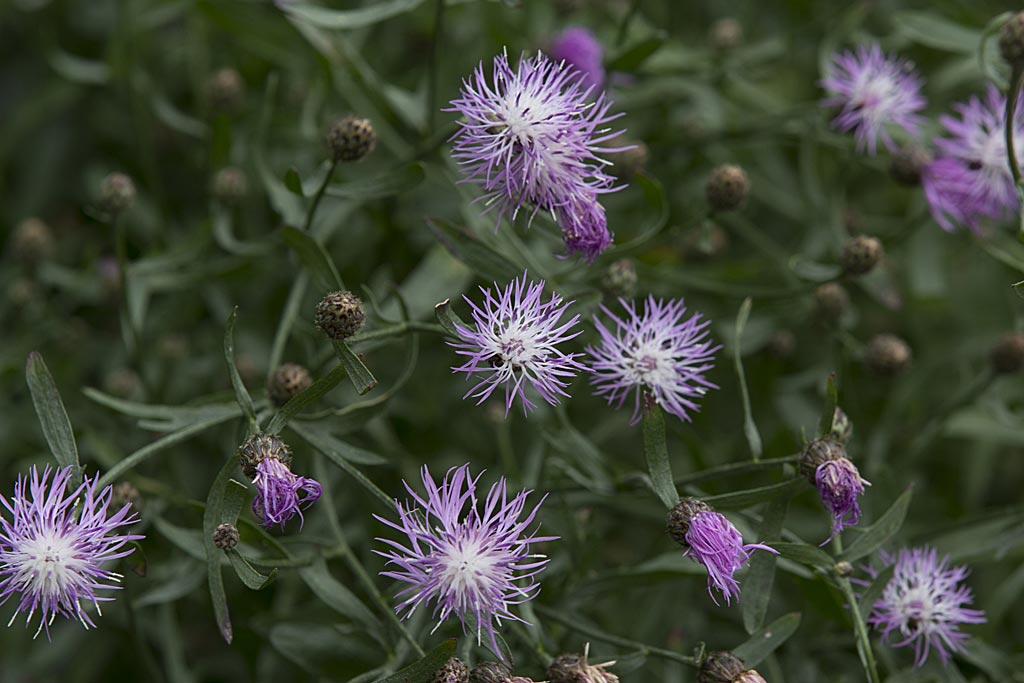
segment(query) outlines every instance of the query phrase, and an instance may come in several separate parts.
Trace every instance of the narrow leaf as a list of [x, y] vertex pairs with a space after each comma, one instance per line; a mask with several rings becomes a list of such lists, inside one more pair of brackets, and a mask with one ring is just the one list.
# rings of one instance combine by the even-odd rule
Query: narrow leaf
[[835, 565], [835, 560], [820, 548], [808, 544], [787, 542], [775, 542], [771, 544], [774, 549], [778, 550], [783, 558], [817, 569], [829, 570]]
[[304, 196], [301, 178], [294, 167], [290, 167], [286, 173], [284, 179], [284, 184], [287, 189], [294, 194], [300, 197]]
[[216, 622], [223, 638], [230, 644], [233, 638], [233, 630], [228, 609], [221, 568], [223, 553], [214, 543], [213, 536], [215, 529], [223, 517], [225, 493], [234, 472], [238, 466], [236, 458], [232, 457], [227, 460], [212, 484], [203, 517], [203, 540], [206, 552], [209, 588]]
[[834, 421], [836, 409], [838, 405], [838, 392], [836, 384], [836, 377], [835, 372], [831, 372], [828, 378], [826, 386], [826, 398], [819, 421], [818, 428], [818, 434], [819, 438], [827, 437], [831, 433]]
[[427, 219], [426, 224], [441, 245], [453, 256], [464, 264], [484, 280], [507, 281], [522, 275], [523, 269], [464, 229], [442, 219]]
[[386, 678], [380, 679], [375, 683], [428, 683], [433, 680], [436, 673], [449, 659], [455, 655], [456, 639], [448, 639], [430, 651], [422, 658]]
[[345, 287], [338, 271], [324, 248], [309, 235], [293, 227], [283, 227], [280, 232], [283, 240], [298, 256], [307, 270], [316, 278], [321, 287], [326, 290], [343, 290]]
[[717, 509], [739, 510], [782, 497], [788, 498], [805, 489], [806, 483], [804, 479], [798, 477], [780, 483], [713, 496], [707, 496], [703, 499]]
[[667, 448], [664, 415], [661, 407], [645, 396], [645, 401], [643, 419], [643, 435], [645, 455], [654, 491], [665, 506], [671, 510], [680, 500], [671, 470]]
[[668, 36], [665, 31], [659, 31], [652, 35], [628, 46], [613, 58], [606, 67], [609, 72], [627, 72], [634, 71], [663, 46]]
[[790, 613], [776, 620], [752, 635], [747, 641], [732, 650], [733, 654], [741, 659], [746, 667], [753, 668], [759, 664], [790, 637], [799, 627], [801, 619], [801, 613]]
[[237, 575], [246, 587], [252, 590], [261, 590], [269, 585], [276, 577], [278, 573], [278, 568], [273, 568], [269, 575], [263, 575], [257, 570], [234, 548], [228, 548], [225, 551], [230, 562]]
[[[763, 626], [771, 596], [777, 558], [777, 554], [766, 552], [754, 553], [750, 563], [750, 570], [745, 581], [742, 605], [744, 627], [750, 635]], [[782, 528], [788, 508], [789, 497], [775, 499], [768, 507], [764, 514], [759, 536], [762, 541], [770, 544], [780, 538]]]
[[387, 197], [401, 194], [413, 189], [423, 182], [426, 176], [424, 165], [420, 162], [414, 162], [396, 169], [374, 177], [363, 179], [355, 179], [344, 183], [329, 185], [326, 190], [327, 195], [340, 198], [362, 201]]
[[279, 5], [286, 13], [297, 19], [321, 28], [333, 30], [349, 30], [366, 27], [414, 9], [426, 0], [383, 0], [358, 9], [340, 10], [326, 8], [295, 1]]
[[457, 326], [466, 327], [465, 323], [461, 319], [452, 309], [450, 298], [445, 300], [435, 305], [435, 314], [438, 321], [448, 334], [454, 337], [458, 337]]
[[28, 355], [26, 367], [26, 379], [43, 433], [52, 454], [60, 467], [72, 467], [72, 484], [80, 483], [82, 474], [77, 448], [71, 424], [55, 383], [41, 355], [35, 351]]
[[237, 305], [229, 317], [224, 338], [224, 353], [231, 381], [238, 404], [249, 424], [249, 433], [252, 434], [259, 430], [259, 424], [256, 416], [253, 402], [241, 378], [236, 366], [234, 356], [234, 330], [237, 317]]
[[359, 396], [365, 394], [377, 386], [378, 381], [357, 355], [352, 350], [346, 342], [333, 341], [334, 348], [342, 366], [348, 375]]
[[912, 495], [912, 486], [908, 486], [904, 492], [882, 516], [850, 545], [842, 554], [839, 559], [854, 562], [872, 553], [898, 532], [902, 525], [908, 510]]
[[752, 299], [748, 297], [742, 303], [737, 316], [735, 328], [734, 351], [734, 362], [740, 385], [742, 404], [744, 416], [744, 431], [754, 462], [758, 461], [762, 453], [762, 443], [760, 435], [752, 415], [750, 398], [742, 362], [741, 343], [743, 332], [750, 314], [752, 303]]
[[300, 569], [299, 573], [311, 591], [327, 605], [342, 615], [353, 621], [361, 623], [366, 626], [376, 626], [379, 622], [372, 612], [345, 586], [336, 579], [330, 572], [325, 561], [320, 557], [311, 566]]

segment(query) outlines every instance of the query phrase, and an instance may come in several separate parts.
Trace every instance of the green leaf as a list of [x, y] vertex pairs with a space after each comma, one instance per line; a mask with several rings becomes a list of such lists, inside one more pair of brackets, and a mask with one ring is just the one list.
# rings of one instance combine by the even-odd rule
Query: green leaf
[[874, 524], [869, 527], [840, 555], [839, 559], [850, 562], [854, 562], [872, 553], [898, 532], [902, 525], [908, 510], [912, 495], [912, 485], [908, 487], [893, 504]]
[[752, 635], [746, 642], [732, 649], [732, 653], [741, 659], [746, 667], [754, 668], [759, 664], [790, 637], [799, 627], [801, 620], [801, 613], [790, 613], [776, 620]]
[[[744, 582], [742, 607], [744, 627], [748, 634], [752, 634], [763, 626], [771, 596], [777, 558], [777, 554], [766, 552], [756, 552], [750, 560], [750, 570]], [[775, 499], [765, 510], [760, 530], [759, 538], [770, 545], [781, 537], [781, 532], [788, 508], [789, 497]]]
[[334, 435], [331, 431], [338, 429], [337, 421], [333, 418], [328, 421], [312, 420], [303, 423], [303, 430], [314, 435], [323, 446], [330, 449], [346, 460], [354, 464], [367, 465], [383, 465], [389, 462], [386, 458], [375, 452], [356, 446], [341, 439]]
[[438, 241], [449, 253], [468, 267], [482, 279], [500, 282], [506, 282], [519, 276], [524, 270], [464, 229], [443, 219], [429, 218], [425, 222]]
[[742, 404], [744, 416], [744, 431], [753, 460], [757, 462], [760, 458], [762, 453], [762, 441], [752, 414], [750, 398], [742, 362], [742, 335], [751, 311], [752, 299], [748, 296], [741, 305], [736, 320], [734, 346], [734, 363], [740, 384]]
[[284, 178], [284, 184], [286, 188], [294, 194], [300, 197], [304, 196], [301, 178], [294, 167], [290, 167], [287, 171]]
[[466, 328], [464, 321], [452, 310], [450, 298], [445, 300], [435, 305], [435, 314], [438, 321], [448, 334], [454, 337], [458, 337], [457, 325]]
[[294, 1], [279, 6], [290, 16], [318, 27], [333, 30], [349, 30], [363, 28], [412, 10], [422, 4], [426, 0], [381, 0], [362, 8], [347, 10], [335, 10]]
[[106, 85], [110, 79], [110, 66], [104, 62], [85, 59], [59, 49], [55, 49], [47, 54], [47, 60], [56, 73], [71, 82], [84, 85]]
[[263, 575], [257, 570], [234, 548], [229, 548], [224, 551], [237, 575], [246, 587], [252, 590], [261, 590], [273, 582], [279, 572], [277, 568], [272, 569], [269, 575]]
[[371, 493], [389, 510], [394, 510], [394, 500], [385, 493], [364, 474], [351, 464], [338, 452], [332, 448], [332, 444], [315, 431], [309, 429], [297, 421], [288, 425], [291, 430], [351, 476]]
[[775, 500], [781, 497], [788, 498], [804, 490], [806, 483], [803, 478], [799, 477], [774, 484], [712, 496], [706, 496], [702, 499], [717, 509], [730, 510], [744, 509], [768, 501]]
[[226, 328], [224, 339], [224, 354], [228, 369], [231, 382], [238, 404], [249, 424], [249, 435], [255, 434], [260, 428], [252, 399], [241, 378], [236, 366], [234, 356], [234, 331], [238, 310], [236, 305], [229, 317]]
[[892, 21], [899, 34], [919, 44], [938, 49], [973, 56], [977, 50], [981, 39], [981, 30], [966, 28], [960, 24], [927, 11], [904, 11], [893, 14]]
[[326, 194], [333, 197], [362, 201], [389, 197], [410, 191], [422, 183], [426, 176], [424, 163], [420, 162], [412, 162], [391, 171], [369, 178], [362, 178], [327, 186]]
[[818, 425], [818, 435], [820, 439], [830, 435], [834, 422], [836, 409], [838, 405], [838, 395], [835, 372], [831, 372], [829, 376], [826, 385], [826, 398]]
[[316, 278], [321, 287], [326, 290], [344, 290], [345, 286], [336, 267], [324, 248], [309, 235], [293, 227], [285, 227], [279, 232], [287, 245], [297, 254], [307, 270]]
[[378, 381], [357, 355], [352, 350], [346, 342], [332, 341], [333, 345], [341, 364], [348, 375], [355, 389], [360, 396], [365, 394], [377, 386]]
[[324, 559], [318, 558], [312, 565], [299, 570], [299, 574], [313, 593], [328, 606], [349, 619], [369, 627], [375, 627], [379, 625], [378, 619], [374, 615], [348, 588], [340, 583], [330, 572]]
[[680, 500], [673, 478], [667, 448], [664, 415], [661, 407], [652, 401], [648, 404], [646, 395], [643, 418], [643, 438], [645, 455], [654, 491], [664, 505], [671, 510]]
[[841, 267], [835, 264], [824, 264], [810, 261], [798, 256], [794, 256], [789, 259], [789, 266], [792, 272], [799, 278], [810, 282], [821, 283], [833, 281], [839, 277], [842, 273]]
[[832, 557], [818, 547], [803, 543], [785, 542], [773, 542], [770, 546], [779, 551], [783, 558], [817, 569], [829, 571], [834, 567], [835, 561]]
[[344, 364], [339, 363], [332, 371], [320, 378], [309, 387], [293, 397], [275, 413], [265, 431], [270, 434], [279, 434], [292, 418], [299, 413], [309, 405], [328, 393], [340, 383], [348, 374]]
[[617, 54], [607, 63], [606, 68], [607, 72], [631, 72], [637, 69], [664, 45], [668, 37], [667, 33], [663, 31], [658, 31], [652, 35], [627, 46]]
[[237, 459], [232, 456], [227, 460], [214, 480], [207, 498], [203, 519], [203, 538], [207, 563], [208, 580], [215, 620], [222, 636], [229, 645], [232, 641], [233, 634], [221, 568], [223, 553], [214, 543], [213, 537], [215, 529], [225, 517], [225, 502], [231, 494], [227, 494], [232, 475], [238, 467]]
[[36, 352], [30, 352], [26, 365], [26, 379], [37, 415], [45, 438], [52, 454], [60, 467], [71, 467], [71, 478], [74, 486], [81, 481], [82, 472], [73, 430], [65, 408], [55, 383], [41, 355]]
[[375, 683], [430, 683], [439, 669], [456, 653], [456, 639], [448, 639], [430, 651], [422, 658], [386, 678], [380, 679]]
[[606, 251], [607, 255], [621, 256], [639, 249], [660, 233], [667, 223], [670, 215], [670, 209], [664, 188], [660, 182], [650, 176], [640, 175], [633, 180], [632, 184], [640, 188], [643, 194], [645, 211], [643, 215], [637, 219], [643, 226], [637, 235], [631, 239], [621, 244], [614, 244]]

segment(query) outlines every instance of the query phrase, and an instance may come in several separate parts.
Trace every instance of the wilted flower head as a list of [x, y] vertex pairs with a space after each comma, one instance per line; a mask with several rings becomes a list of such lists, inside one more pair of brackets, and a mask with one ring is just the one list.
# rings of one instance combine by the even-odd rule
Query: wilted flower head
[[668, 518], [668, 531], [684, 549], [684, 556], [704, 565], [708, 573], [708, 591], [714, 601], [719, 604], [711, 588], [715, 588], [722, 592], [728, 605], [732, 598], [739, 596], [739, 583], [734, 577], [736, 571], [747, 564], [754, 549], [760, 549], [779, 554], [774, 548], [761, 544], [744, 544], [741, 534], [723, 515], [713, 510], [710, 505], [694, 498], [685, 498], [670, 511]]
[[504, 386], [506, 416], [517, 396], [521, 401], [525, 413], [536, 406], [526, 395], [526, 384], [530, 385], [548, 404], [558, 404], [561, 396], [568, 397], [565, 388], [578, 371], [587, 370], [576, 358], [584, 354], [563, 352], [558, 346], [580, 334], [580, 330], [573, 331], [578, 322], [578, 314], [563, 322], [567, 304], [555, 293], [546, 303], [542, 299], [544, 282], [528, 281], [525, 273], [500, 290], [495, 282], [494, 289], [480, 287], [485, 299], [480, 306], [464, 296], [472, 309], [473, 325], [466, 327], [456, 324], [459, 340], [448, 343], [469, 360], [452, 370], [482, 377], [466, 394], [483, 402], [500, 386]]
[[292, 455], [289, 447], [275, 435], [257, 434], [247, 440], [239, 449], [240, 464], [244, 472], [258, 489], [252, 504], [253, 513], [262, 519], [267, 529], [277, 524], [283, 528], [286, 522], [298, 513], [300, 519], [300, 529], [304, 519], [301, 510], [313, 504], [322, 494], [322, 486], [313, 479], [295, 475], [291, 470]]
[[[873, 607], [868, 622], [882, 632], [883, 638], [895, 647], [913, 645], [915, 652], [915, 667], [923, 666], [932, 647], [937, 650], [942, 661], [947, 662], [953, 652], [962, 652], [969, 635], [959, 631], [960, 624], [982, 623], [986, 621], [983, 611], [965, 607], [973, 602], [972, 590], [960, 583], [970, 574], [967, 566], [950, 567], [949, 557], [945, 556], [940, 560], [935, 548], [925, 547], [900, 549], [897, 558], [883, 552], [880, 556], [885, 567], [895, 564], [893, 575]], [[870, 567], [869, 572], [874, 578], [879, 572]]]
[[714, 367], [714, 354], [720, 347], [708, 338], [707, 326], [711, 323], [698, 313], [684, 319], [686, 309], [683, 300], [659, 300], [649, 295], [641, 313], [634, 302], [618, 299], [627, 313], [622, 319], [602, 305], [601, 311], [611, 319], [613, 326], [608, 326], [598, 317], [594, 321], [601, 338], [600, 345], [586, 348], [595, 361], [591, 365], [596, 394], [605, 396], [610, 404], [621, 406], [630, 393], [635, 394], [635, 406], [631, 423], [637, 423], [641, 416], [641, 394], [646, 391], [667, 411], [689, 422], [691, 412], [699, 410], [698, 400], [710, 389], [718, 387], [703, 376]]
[[570, 256], [578, 255], [591, 263], [612, 243], [612, 235], [607, 226], [605, 210], [593, 195], [586, 194], [573, 197], [555, 208], [555, 215], [562, 228], [563, 238]]
[[505, 619], [527, 623], [509, 610], [535, 597], [540, 587], [534, 578], [548, 563], [546, 556], [530, 553], [531, 544], [553, 540], [558, 537], [536, 536], [537, 529], [529, 530], [544, 499], [527, 512], [526, 500], [531, 491], [522, 491], [510, 498], [504, 477], [492, 486], [481, 506], [476, 495], [479, 476], [472, 478], [466, 465], [449, 470], [440, 485], [435, 483], [426, 465], [420, 470], [425, 495], [420, 495], [406, 482], [406, 489], [413, 503], [397, 502], [398, 524], [374, 515], [378, 520], [406, 536], [406, 544], [382, 538], [376, 539], [390, 546], [388, 551], [374, 551], [397, 568], [380, 574], [408, 584], [396, 594], [401, 600], [395, 609], [406, 618], [422, 603], [434, 603], [432, 614], [438, 626], [450, 616], [455, 615], [466, 630], [470, 617], [476, 621], [478, 643], [482, 642], [484, 632], [491, 650], [500, 654], [496, 639], [496, 628]]
[[[944, 230], [952, 231], [960, 224], [978, 233], [981, 218], [1003, 219], [1017, 211], [1019, 202], [1008, 162], [1004, 128], [1006, 97], [990, 84], [985, 100], [975, 97], [954, 107], [959, 117], [946, 115], [939, 118], [946, 131], [946, 136], [934, 140], [938, 151], [936, 160], [927, 166], [922, 175], [922, 185], [933, 217]], [[1015, 145], [1018, 157], [1024, 156], [1024, 96], [1019, 100], [1014, 123]]]
[[593, 102], [588, 98], [593, 88], [583, 85], [584, 76], [574, 68], [540, 54], [531, 58], [523, 56], [514, 70], [505, 53], [495, 57], [490, 83], [481, 63], [470, 78], [464, 79], [460, 97], [451, 102], [453, 111], [463, 115], [453, 139], [452, 157], [460, 164], [467, 181], [482, 185], [488, 210], [496, 210], [499, 225], [503, 216], [513, 220], [523, 205], [531, 207], [532, 215], [541, 210], [552, 212], [574, 203], [595, 202], [598, 194], [614, 190], [614, 178], [604, 170], [610, 163], [598, 155], [622, 150], [601, 145], [622, 133], [604, 127], [620, 115], [609, 115], [610, 103], [601, 92]]
[[131, 554], [135, 548], [128, 543], [144, 536], [116, 533], [119, 528], [139, 521], [128, 502], [111, 514], [112, 485], [97, 491], [98, 476], [87, 478], [70, 492], [72, 468], [44, 469], [42, 476], [34, 466], [28, 477], [19, 476], [11, 500], [0, 495], [0, 502], [11, 516], [10, 520], [0, 513], [0, 605], [16, 594], [20, 597], [9, 626], [20, 612], [27, 612], [26, 625], [39, 611], [41, 620], [35, 635], [44, 630], [49, 638], [49, 628], [57, 615], [75, 619], [87, 628], [96, 626], [91, 617], [83, 608], [82, 602], [92, 603], [101, 616], [100, 603], [114, 598], [97, 595], [97, 590], [118, 590], [121, 575], [101, 567], [106, 563]]
[[856, 50], [833, 54], [829, 73], [820, 83], [829, 96], [822, 101], [823, 106], [840, 108], [832, 125], [843, 132], [854, 132], [858, 151], [867, 150], [871, 155], [876, 154], [878, 139], [891, 151], [896, 146], [888, 130], [890, 126], [901, 128], [909, 134], [916, 135], [921, 118], [917, 113], [926, 105], [921, 93], [922, 81], [910, 61], [885, 55], [877, 44], [859, 46]]
[[603, 48], [591, 31], [581, 27], [571, 27], [563, 31], [553, 40], [549, 52], [552, 59], [557, 62], [564, 62], [583, 74], [583, 85], [588, 88], [600, 88], [605, 78], [605, 72], [603, 62]]
[[816, 486], [823, 504], [833, 517], [832, 533], [821, 545], [828, 543], [845, 528], [857, 524], [860, 517], [858, 498], [864, 491], [864, 486], [871, 483], [862, 478], [857, 468], [847, 457], [845, 447], [839, 442], [830, 438], [816, 440], [807, 445], [801, 460], [801, 471], [810, 482]]

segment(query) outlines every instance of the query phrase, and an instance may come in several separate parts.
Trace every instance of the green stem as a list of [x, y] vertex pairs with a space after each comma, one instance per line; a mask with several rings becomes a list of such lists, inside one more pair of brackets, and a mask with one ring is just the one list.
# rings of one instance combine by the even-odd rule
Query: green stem
[[870, 683], [881, 683], [873, 653], [866, 625], [862, 616], [856, 596], [848, 579], [843, 578], [838, 580], [840, 588], [849, 605], [849, 611], [853, 620], [854, 632], [862, 657], [862, 661]]
[[130, 357], [134, 360], [138, 352], [140, 343], [139, 334], [134, 325], [130, 315], [127, 285], [127, 270], [129, 263], [127, 253], [127, 232], [125, 223], [119, 214], [112, 217], [111, 222], [114, 231], [115, 247], [115, 254], [118, 267], [118, 280], [120, 313], [122, 321], [122, 330], [127, 330], [128, 334], [125, 341]]
[[308, 233], [312, 226], [317, 210], [337, 166], [339, 161], [332, 159], [330, 166], [314, 196], [305, 220], [303, 228], [303, 232]]
[[427, 128], [425, 134], [429, 137], [434, 128], [436, 113], [437, 109], [436, 104], [438, 85], [438, 74], [440, 58], [439, 46], [443, 36], [444, 15], [446, 0], [436, 0], [434, 18], [434, 24], [433, 39], [431, 45], [428, 79], [428, 89], [426, 103], [426, 118]]
[[269, 359], [269, 372], [273, 373], [281, 363], [289, 334], [293, 323], [297, 315], [298, 309], [309, 285], [309, 276], [307, 271], [303, 270], [295, 280], [293, 284], [275, 334]]
[[630, 6], [619, 25], [615, 43], [616, 48], [617, 47], [621, 46], [625, 39], [632, 20], [639, 8], [640, 0], [632, 0]]
[[403, 336], [409, 332], [431, 332], [444, 335], [446, 333], [443, 327], [437, 324], [424, 322], [412, 321], [408, 321], [373, 330], [369, 332], [357, 335], [348, 340], [349, 345], [353, 345], [363, 342], [380, 339]]
[[1015, 184], [1018, 188], [1022, 187], [1022, 176], [1014, 144], [1014, 124], [1017, 101], [1024, 78], [1024, 68], [1018, 65], [1012, 70], [1006, 104], [1005, 127], [1005, 135], [1009, 165]]

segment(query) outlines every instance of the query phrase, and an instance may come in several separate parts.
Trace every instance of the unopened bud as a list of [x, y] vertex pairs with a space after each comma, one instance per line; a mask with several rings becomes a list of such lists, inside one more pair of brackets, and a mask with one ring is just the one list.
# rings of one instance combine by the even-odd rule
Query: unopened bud
[[615, 662], [609, 662], [597, 665], [588, 663], [589, 647], [583, 655], [573, 653], [560, 655], [554, 659], [547, 669], [546, 678], [548, 683], [618, 683], [620, 678], [606, 669]]
[[365, 321], [365, 315], [361, 299], [350, 291], [335, 291], [327, 295], [318, 303], [315, 318], [315, 325], [330, 338], [337, 341], [343, 341], [355, 335], [362, 327]]
[[224, 113], [236, 113], [243, 107], [245, 98], [245, 84], [240, 73], [235, 68], [222, 68], [211, 75], [207, 84], [207, 91], [212, 109]]
[[726, 651], [710, 652], [707, 657], [701, 665], [698, 676], [698, 683], [735, 683], [744, 671], [743, 661], [731, 653]]
[[833, 571], [836, 576], [843, 578], [849, 577], [854, 571], [853, 565], [849, 562], [844, 560], [836, 563], [833, 568]]
[[864, 358], [867, 367], [876, 374], [887, 377], [895, 376], [906, 370], [910, 366], [912, 359], [912, 352], [907, 343], [895, 335], [887, 334], [881, 334], [874, 337], [869, 341]]
[[891, 155], [889, 171], [892, 178], [901, 185], [911, 187], [919, 185], [923, 171], [932, 161], [932, 155], [925, 149], [916, 145], [909, 145], [900, 148]]
[[881, 243], [877, 238], [861, 235], [852, 238], [844, 245], [840, 258], [840, 263], [845, 274], [855, 276], [866, 274], [875, 268], [884, 253]]
[[268, 458], [273, 458], [290, 468], [292, 461], [291, 449], [278, 437], [268, 434], [256, 434], [246, 440], [239, 448], [238, 453], [240, 466], [244, 474], [251, 479], [255, 478], [257, 466], [264, 460]]
[[1003, 336], [991, 350], [990, 357], [993, 368], [997, 373], [1004, 374], [1014, 373], [1024, 367], [1024, 333], [1010, 333]]
[[707, 201], [714, 212], [728, 212], [738, 209], [746, 201], [750, 188], [750, 184], [747, 174], [740, 166], [729, 164], [723, 164], [712, 170], [705, 187]]
[[276, 369], [270, 378], [268, 385], [268, 393], [273, 403], [278, 406], [282, 406], [299, 393], [312, 386], [313, 380], [308, 370], [302, 366], [294, 363], [284, 363]]
[[112, 215], [117, 215], [127, 209], [134, 203], [136, 196], [136, 189], [134, 183], [130, 177], [122, 173], [115, 172], [106, 176], [102, 181], [100, 187], [100, 204], [105, 211]]
[[618, 260], [609, 265], [602, 278], [603, 288], [611, 295], [616, 297], [631, 298], [635, 293], [638, 280], [635, 263], [632, 259], [627, 258]]
[[334, 160], [348, 162], [358, 161], [364, 158], [375, 149], [377, 141], [376, 132], [370, 120], [354, 116], [349, 116], [335, 122], [329, 130], [327, 137], [328, 146]]
[[793, 356], [796, 346], [796, 338], [792, 331], [786, 329], [782, 329], [773, 333], [769, 340], [766, 348], [771, 356], [778, 360], [786, 360]]
[[846, 413], [838, 405], [834, 412], [829, 438], [843, 445], [847, 444], [852, 436], [853, 430], [853, 425]]
[[142, 384], [141, 380], [138, 374], [131, 369], [122, 367], [110, 371], [104, 379], [104, 389], [110, 394], [122, 398], [134, 398], [141, 392]]
[[815, 291], [815, 305], [817, 314], [823, 319], [830, 322], [838, 321], [848, 309], [850, 304], [849, 295], [843, 286], [834, 282], [830, 282], [820, 285]]
[[636, 142], [630, 147], [612, 155], [613, 169], [617, 177], [627, 180], [634, 178], [645, 171], [650, 157], [650, 150], [644, 142]]
[[703, 261], [717, 257], [724, 253], [729, 247], [729, 235], [716, 221], [707, 220], [701, 225], [686, 232], [680, 244], [683, 255], [686, 260], [698, 262]]
[[755, 670], [751, 669], [743, 672], [738, 677], [733, 683], [766, 683], [765, 679]]
[[214, 544], [218, 549], [225, 550], [236, 547], [240, 539], [240, 532], [234, 524], [222, 523], [216, 527], [213, 533], [213, 540]]
[[675, 505], [669, 513], [666, 522], [666, 528], [671, 537], [681, 546], [685, 548], [690, 547], [685, 537], [689, 531], [692, 520], [699, 514], [712, 511], [711, 506], [696, 498], [688, 497], [683, 499]]
[[715, 49], [721, 51], [725, 51], [734, 50], [742, 44], [743, 40], [743, 26], [734, 18], [730, 17], [726, 17], [715, 21], [711, 26], [709, 34], [711, 46]]
[[248, 181], [245, 172], [237, 167], [230, 166], [220, 169], [216, 174], [212, 182], [212, 191], [215, 198], [222, 203], [233, 206], [243, 200], [248, 190]]
[[469, 676], [469, 683], [511, 683], [512, 679], [512, 675], [510, 669], [506, 666], [498, 662], [482, 662], [473, 667], [470, 671]]
[[55, 244], [52, 231], [46, 223], [36, 217], [30, 217], [20, 222], [15, 228], [12, 239], [12, 250], [16, 258], [28, 264], [33, 265], [50, 257], [53, 253]]
[[142, 509], [144, 503], [140, 492], [134, 485], [129, 482], [120, 482], [113, 487], [111, 498], [111, 508], [116, 511], [126, 504], [130, 504], [134, 510], [138, 511]]
[[435, 674], [431, 683], [467, 683], [469, 680], [469, 669], [466, 664], [457, 658], [451, 657]]
[[1024, 12], [1017, 12], [1002, 27], [999, 38], [999, 49], [1004, 60], [1014, 69], [1024, 69]]
[[847, 453], [843, 445], [828, 438], [814, 440], [806, 446], [800, 461], [800, 472], [813, 485], [817, 484], [816, 476], [818, 468], [827, 462], [846, 457]]

